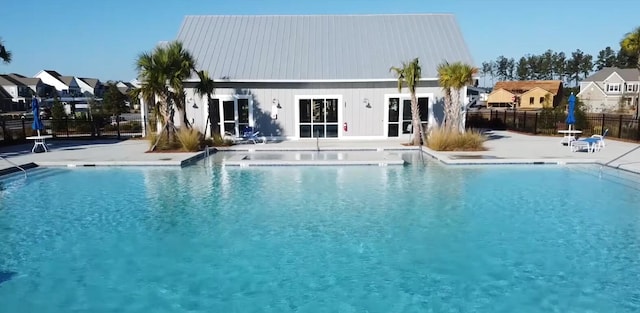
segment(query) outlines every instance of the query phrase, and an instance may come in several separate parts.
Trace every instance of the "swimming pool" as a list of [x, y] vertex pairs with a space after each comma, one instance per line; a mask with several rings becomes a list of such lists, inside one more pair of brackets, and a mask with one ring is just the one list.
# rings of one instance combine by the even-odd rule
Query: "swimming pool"
[[638, 312], [640, 305], [640, 196], [633, 177], [613, 178], [606, 174], [600, 179], [597, 167], [520, 166], [480, 167], [444, 167], [432, 162], [424, 166], [378, 167], [206, 167], [201, 164], [186, 168], [89, 168], [36, 170], [27, 181], [17, 178], [5, 182], [0, 205], [0, 312], [507, 312]]

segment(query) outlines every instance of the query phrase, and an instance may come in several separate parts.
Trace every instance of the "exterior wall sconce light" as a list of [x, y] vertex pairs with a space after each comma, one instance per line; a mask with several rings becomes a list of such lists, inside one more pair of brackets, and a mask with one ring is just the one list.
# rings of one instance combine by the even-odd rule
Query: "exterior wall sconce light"
[[273, 98], [272, 102], [274, 106], [275, 105], [278, 109], [281, 109], [282, 108], [278, 100], [279, 99]]
[[189, 103], [193, 103], [193, 104], [192, 108], [197, 109], [198, 109], [197, 102], [196, 104], [193, 98], [188, 98], [187, 102]]
[[368, 98], [364, 98], [363, 103], [364, 103], [366, 108], [371, 108], [371, 105]]

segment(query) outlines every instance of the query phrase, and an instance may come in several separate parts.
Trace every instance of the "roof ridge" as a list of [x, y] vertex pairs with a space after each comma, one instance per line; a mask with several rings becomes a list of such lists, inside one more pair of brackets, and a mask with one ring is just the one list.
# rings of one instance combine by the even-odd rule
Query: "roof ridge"
[[187, 17], [327, 17], [325, 16], [340, 17], [344, 16], [347, 17], [352, 17], [354, 16], [359, 17], [382, 16], [455, 16], [455, 13], [381, 13], [361, 14], [350, 13], [346, 14], [193, 14], [185, 15], [185, 19]]

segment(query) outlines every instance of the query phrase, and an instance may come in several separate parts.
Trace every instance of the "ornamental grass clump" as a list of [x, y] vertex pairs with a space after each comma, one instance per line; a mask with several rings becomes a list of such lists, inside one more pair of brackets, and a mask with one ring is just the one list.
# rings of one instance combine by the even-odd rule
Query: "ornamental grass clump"
[[198, 151], [201, 149], [203, 141], [203, 137], [201, 133], [194, 129], [189, 129], [181, 128], [176, 135], [183, 151], [192, 152]]
[[486, 140], [486, 137], [481, 134], [480, 132], [471, 130], [463, 133], [443, 128], [437, 128], [432, 131], [427, 140], [427, 147], [436, 151], [481, 151], [485, 150], [483, 144]]
[[163, 133], [158, 140], [158, 134], [154, 132], [149, 132], [146, 137], [149, 142], [149, 147], [151, 148], [157, 143], [155, 150], [176, 150], [180, 148], [180, 142], [170, 141], [166, 133]]

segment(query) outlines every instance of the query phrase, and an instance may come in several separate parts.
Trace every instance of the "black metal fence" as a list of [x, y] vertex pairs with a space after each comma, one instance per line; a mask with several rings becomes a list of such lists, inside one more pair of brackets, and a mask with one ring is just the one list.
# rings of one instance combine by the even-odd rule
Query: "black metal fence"
[[[567, 125], [565, 124], [566, 114], [553, 111], [529, 111], [507, 110], [482, 110], [484, 111], [468, 112], [466, 124], [468, 128], [488, 128], [498, 130], [510, 130], [527, 133], [535, 134], [554, 135], [558, 134], [557, 130], [567, 129]], [[576, 129], [581, 130], [583, 136], [590, 136], [594, 134], [602, 134], [605, 129], [609, 129], [607, 135], [609, 137], [635, 141], [640, 141], [640, 129], [638, 121], [632, 115], [616, 114], [602, 114], [586, 113], [576, 117]]]
[[[139, 117], [125, 120], [106, 117], [107, 118], [79, 119], [42, 119], [45, 129], [40, 132], [43, 135], [51, 135], [55, 138], [117, 138], [117, 139], [142, 136], [142, 128], [144, 121]], [[26, 141], [26, 137], [37, 135], [36, 131], [32, 129], [33, 118], [8, 119], [4, 118], [0, 120], [0, 144], [10, 144], [16, 142]]]

